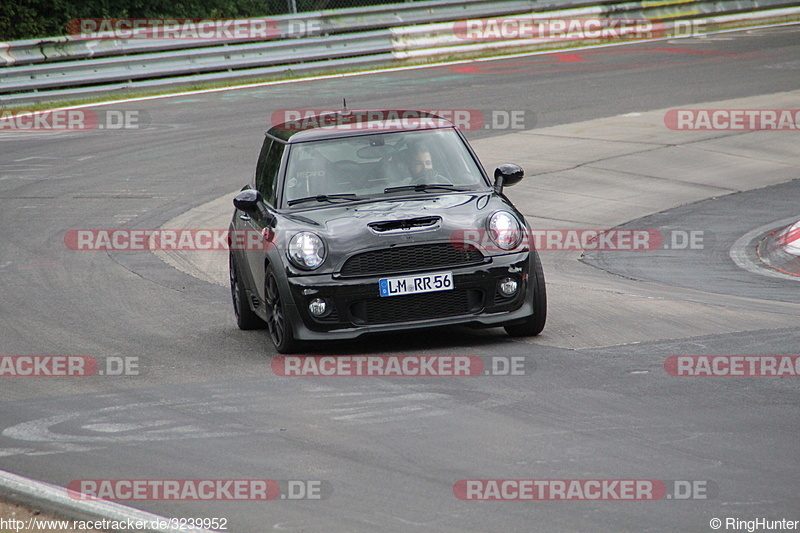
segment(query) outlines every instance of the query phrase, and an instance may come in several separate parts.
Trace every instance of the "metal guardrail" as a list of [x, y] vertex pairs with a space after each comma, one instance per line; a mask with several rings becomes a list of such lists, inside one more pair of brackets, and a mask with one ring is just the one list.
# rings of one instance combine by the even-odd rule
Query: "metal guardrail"
[[390, 32], [384, 31], [347, 34], [335, 38], [313, 37], [296, 41], [282, 41], [232, 46], [217, 46], [193, 50], [191, 54], [181, 51], [136, 55], [28, 66], [24, 68], [11, 68], [6, 72], [0, 71], [0, 93], [28, 90], [40, 90], [54, 87], [73, 86], [182, 75], [227, 70], [234, 70], [281, 64], [317, 61], [392, 52], [393, 44]]
[[[302, 37], [325, 36], [403, 26], [507, 15], [538, 11], [551, 11], [556, 9], [611, 5], [618, 4], [620, 0], [551, 0], [545, 3], [534, 0], [437, 0], [320, 11], [278, 16], [255, 20], [269, 21], [273, 40], [298, 37], [298, 28], [302, 29]], [[210, 46], [242, 44], [248, 41], [240, 39], [194, 39], [190, 40], [170, 39], [133, 39], [111, 38], [89, 39], [73, 35], [0, 43], [0, 67], [143, 53], [190, 49]], [[726, 11], [759, 9], [792, 4], [790, 0], [724, 0], [718, 5], [725, 5]], [[686, 1], [651, 1], [652, 6], [683, 5]], [[716, 9], [710, 12], [721, 12]]]
[[[596, 6], [547, 12], [548, 17], [566, 19], [588, 17], [635, 20], [653, 20], [651, 35], [655, 37], [684, 36], [687, 28], [676, 21], [700, 20], [711, 26], [747, 20], [764, 20], [783, 17], [792, 13], [784, 11], [786, 3], [779, 0], [737, 0], [731, 14], [723, 14], [713, 11], [715, 5], [704, 1], [674, 2], [628, 2], [606, 7]], [[553, 47], [554, 38], [502, 39], [479, 43], [466, 42], [453, 32], [452, 24], [433, 24], [422, 26], [412, 26], [392, 29], [395, 46], [395, 57], [402, 59], [474, 52], [523, 48], [528, 50]], [[565, 34], [557, 43], [564, 46], [588, 41], [579, 35], [572, 36]], [[530, 13], [514, 17], [520, 20], [535, 20], [543, 13]], [[787, 4], [795, 8], [800, 21], [800, 3], [794, 2]], [[765, 7], [778, 6], [774, 10]]]
[[[144, 88], [263, 76], [288, 72], [314, 71], [384, 65], [405, 60], [478, 53], [492, 50], [533, 49], [552, 46], [554, 41], [546, 39], [505, 39], [477, 42], [462, 39], [454, 33], [455, 20], [482, 19], [513, 15], [517, 18], [573, 18], [588, 17], [656, 20], [660, 31], [669, 32], [671, 21], [703, 16], [712, 24], [728, 23], [748, 19], [770, 20], [788, 16], [800, 17], [800, 0], [727, 0], [712, 2], [702, 0], [632, 1], [609, 0], [599, 4], [576, 5], [564, 3], [559, 10], [555, 4], [546, 4], [550, 11], [541, 11], [542, 5], [534, 8], [535, 0], [504, 0], [500, 1], [460, 0], [454, 3], [424, 2], [359, 9], [337, 10], [334, 16], [320, 12], [300, 18], [305, 21], [320, 20], [319, 13], [323, 14], [330, 34], [291, 39], [231, 44], [218, 41], [181, 43], [170, 42], [168, 46], [181, 46], [181, 50], [164, 50], [163, 41], [126, 44], [125, 55], [67, 60], [0, 67], [0, 103], [16, 103], [84, 96], [135, 87]], [[300, 19], [294, 17], [281, 19], [287, 24]], [[362, 31], [376, 26], [386, 26], [376, 30]], [[421, 24], [408, 24], [410, 18]], [[490, 8], [499, 12], [485, 13]], [[103, 39], [93, 45], [102, 46]], [[186, 44], [198, 47], [186, 49]]]
[[[425, 1], [301, 13], [249, 20], [264, 20], [270, 22], [270, 28], [275, 40], [297, 37], [297, 29], [302, 28], [302, 37], [331, 35], [388, 28], [395, 26], [448, 21], [518, 13], [544, 7], [548, 9], [560, 5], [576, 4], [576, 0], [551, 0], [543, 5], [534, 0], [446, 0], [442, 1]], [[162, 51], [228, 44], [243, 44], [243, 39], [189, 40], [115, 39], [111, 38], [87, 39], [73, 35], [57, 37], [0, 43], [0, 66], [20, 65], [138, 53]], [[600, 2], [613, 2], [617, 0], [600, 0]]]

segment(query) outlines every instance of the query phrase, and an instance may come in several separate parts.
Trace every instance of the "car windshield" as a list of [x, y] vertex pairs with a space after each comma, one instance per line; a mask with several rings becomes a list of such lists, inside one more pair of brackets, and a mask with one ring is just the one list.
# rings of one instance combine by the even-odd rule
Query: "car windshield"
[[452, 129], [382, 133], [291, 144], [284, 184], [283, 201], [288, 205], [307, 206], [353, 194], [357, 199], [386, 195], [439, 193], [449, 191], [476, 190], [487, 186], [477, 165], [458, 134]]

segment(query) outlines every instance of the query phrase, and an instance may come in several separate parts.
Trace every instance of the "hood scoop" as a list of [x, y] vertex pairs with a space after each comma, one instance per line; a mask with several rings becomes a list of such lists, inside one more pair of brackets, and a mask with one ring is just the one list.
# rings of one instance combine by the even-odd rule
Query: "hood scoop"
[[435, 216], [424, 217], [369, 223], [368, 225], [373, 232], [381, 234], [402, 233], [417, 231], [422, 231], [436, 229], [440, 226], [441, 221], [441, 217]]

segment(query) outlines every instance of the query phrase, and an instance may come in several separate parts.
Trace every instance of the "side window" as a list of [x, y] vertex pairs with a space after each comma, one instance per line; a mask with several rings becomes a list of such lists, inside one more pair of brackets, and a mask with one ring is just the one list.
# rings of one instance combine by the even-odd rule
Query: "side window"
[[278, 178], [278, 173], [285, 145], [277, 141], [267, 138], [264, 143], [257, 165], [256, 174], [256, 188], [262, 195], [267, 203], [271, 205], [275, 204], [277, 195], [276, 189]]

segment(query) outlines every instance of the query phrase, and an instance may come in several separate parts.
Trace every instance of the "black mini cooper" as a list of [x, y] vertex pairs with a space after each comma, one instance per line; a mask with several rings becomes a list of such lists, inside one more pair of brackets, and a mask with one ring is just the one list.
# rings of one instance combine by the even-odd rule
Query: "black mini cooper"
[[513, 164], [499, 166], [492, 182], [461, 132], [451, 122], [424, 111], [347, 111], [317, 115], [272, 127], [266, 134], [253, 181], [234, 198], [235, 210], [229, 231], [231, 293], [239, 329], [267, 328], [278, 353], [295, 352], [300, 341], [356, 338], [362, 334], [458, 324], [479, 327], [503, 326], [511, 336], [532, 336], [542, 332], [546, 319], [546, 291], [541, 263], [529, 237], [530, 228], [524, 218], [503, 193], [503, 188], [521, 181], [524, 170]]

